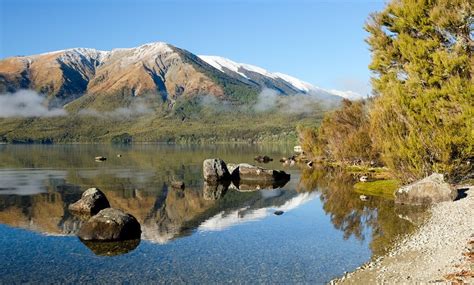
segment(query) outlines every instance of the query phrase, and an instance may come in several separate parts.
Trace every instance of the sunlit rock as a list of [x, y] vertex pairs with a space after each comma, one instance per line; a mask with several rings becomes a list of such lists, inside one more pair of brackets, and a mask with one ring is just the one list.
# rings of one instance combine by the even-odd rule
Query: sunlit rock
[[74, 203], [69, 205], [68, 209], [72, 212], [76, 214], [85, 215], [93, 215], [97, 213], [101, 210], [110, 207], [109, 202], [105, 195], [100, 189], [96, 188], [88, 188], [82, 195], [81, 199]]
[[420, 205], [427, 204], [436, 203], [444, 201], [453, 201], [456, 197], [457, 193], [454, 187], [444, 181], [444, 178], [442, 174], [434, 173], [433, 174], [423, 179], [406, 186], [402, 187], [395, 192], [396, 197], [395, 202], [405, 204]]
[[226, 164], [223, 160], [216, 158], [214, 159], [208, 159], [204, 160], [203, 165], [203, 172], [204, 180], [210, 182], [214, 182], [228, 180], [230, 179], [230, 174], [227, 168]]

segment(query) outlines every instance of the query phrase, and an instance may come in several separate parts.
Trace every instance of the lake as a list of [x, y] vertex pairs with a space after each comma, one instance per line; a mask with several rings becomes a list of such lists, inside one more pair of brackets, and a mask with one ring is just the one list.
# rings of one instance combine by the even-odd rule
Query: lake
[[[352, 188], [354, 177], [339, 170], [310, 169], [305, 166], [283, 166], [278, 160], [283, 156], [291, 156], [293, 147], [286, 145], [142, 145], [124, 146], [102, 145], [0, 145], [0, 283], [289, 283], [325, 283], [386, 252], [396, 239], [410, 232], [414, 228], [405, 209], [395, 206], [392, 200], [380, 197], [370, 197], [369, 201], [362, 201]], [[83, 191], [91, 187], [100, 188], [106, 195], [111, 205], [135, 216], [142, 226], [141, 240], [118, 243], [82, 242], [76, 235], [81, 221], [67, 211], [68, 205], [79, 199]], [[287, 184], [276, 189], [227, 189], [221, 197], [210, 197], [203, 186], [202, 163], [204, 159], [218, 157], [229, 163], [247, 162], [268, 168], [284, 170], [292, 176]], [[271, 156], [275, 160], [267, 164], [256, 163], [253, 158], [259, 154]], [[184, 181], [186, 188], [182, 190], [170, 188], [170, 182], [174, 180]], [[106, 156], [105, 162], [95, 162], [94, 156]], [[279, 216], [273, 214], [277, 209], [285, 212]]]

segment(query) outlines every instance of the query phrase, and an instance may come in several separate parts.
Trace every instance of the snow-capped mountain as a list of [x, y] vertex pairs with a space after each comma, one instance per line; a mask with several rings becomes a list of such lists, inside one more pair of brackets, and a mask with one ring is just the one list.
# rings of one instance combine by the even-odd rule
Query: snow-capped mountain
[[274, 89], [282, 95], [292, 95], [302, 93], [315, 95], [322, 100], [337, 100], [341, 97], [346, 97], [347, 92], [321, 89], [291, 76], [280, 73], [273, 73], [253, 65], [237, 63], [225, 58], [214, 56], [197, 56], [187, 51], [162, 42], [156, 42], [133, 48], [123, 48], [104, 51], [87, 48], [76, 48], [29, 56], [12, 57], [0, 60], [0, 93], [11, 92], [21, 89], [33, 89], [45, 96], [50, 106], [62, 106], [66, 104], [73, 110], [92, 107], [98, 110], [114, 109], [126, 105], [135, 97], [151, 94], [158, 101], [172, 106], [178, 98], [191, 98], [202, 95], [211, 95], [224, 100], [237, 101], [242, 94], [255, 94], [266, 88]]
[[[248, 64], [235, 62], [229, 59], [218, 56], [199, 55], [200, 58], [215, 68], [228, 75], [240, 77], [239, 79], [244, 81], [247, 80], [257, 82], [264, 82], [264, 85], [269, 88], [276, 89], [284, 93], [291, 93], [295, 91], [299, 93], [325, 93], [338, 96], [349, 99], [358, 99], [362, 97], [358, 93], [351, 91], [329, 90], [317, 87], [309, 83], [289, 75], [278, 72], [270, 72], [260, 67]], [[280, 90], [281, 87], [283, 89], [288, 88], [292, 91], [286, 90]]]

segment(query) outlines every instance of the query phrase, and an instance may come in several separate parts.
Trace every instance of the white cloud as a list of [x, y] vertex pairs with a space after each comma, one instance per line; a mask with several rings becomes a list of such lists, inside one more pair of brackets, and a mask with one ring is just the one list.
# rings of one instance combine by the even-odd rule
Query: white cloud
[[19, 117], [46, 117], [63, 116], [67, 114], [65, 110], [61, 108], [53, 108], [51, 109], [47, 107], [45, 102], [45, 98], [36, 92], [31, 90], [22, 90], [12, 93], [0, 94], [0, 118]]

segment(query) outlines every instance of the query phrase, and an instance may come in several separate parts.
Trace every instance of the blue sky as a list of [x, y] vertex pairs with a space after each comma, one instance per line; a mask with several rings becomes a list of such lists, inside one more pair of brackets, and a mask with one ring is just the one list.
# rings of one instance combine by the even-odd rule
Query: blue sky
[[119, 47], [131, 47], [154, 41], [164, 41], [197, 54], [218, 55], [240, 62], [256, 65], [269, 70], [288, 74], [324, 88], [356, 91], [360, 93], [368, 92], [370, 52], [364, 40], [367, 36], [363, 26], [369, 14], [384, 8], [384, 1], [354, 0], [350, 1], [246, 0], [178, 0], [172, 1], [94, 0], [0, 0], [0, 58], [18, 55], [27, 55], [75, 47], [88, 47], [106, 50]]

